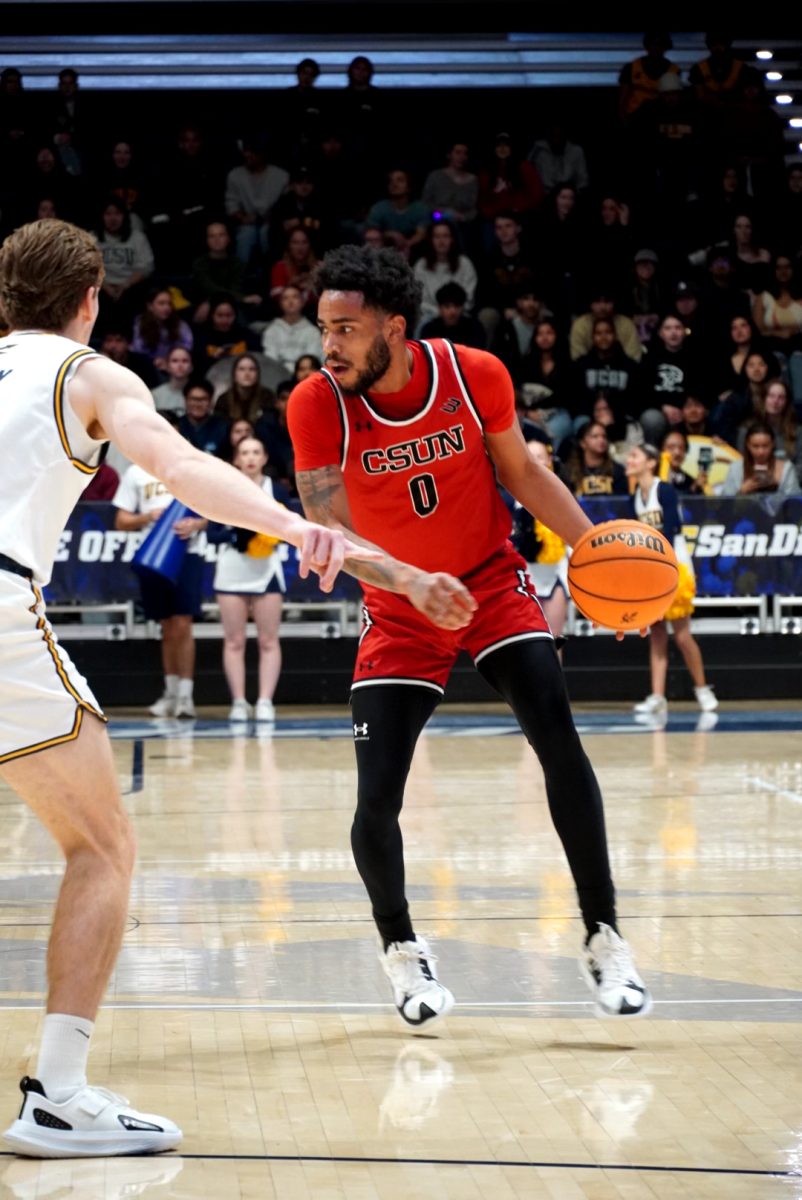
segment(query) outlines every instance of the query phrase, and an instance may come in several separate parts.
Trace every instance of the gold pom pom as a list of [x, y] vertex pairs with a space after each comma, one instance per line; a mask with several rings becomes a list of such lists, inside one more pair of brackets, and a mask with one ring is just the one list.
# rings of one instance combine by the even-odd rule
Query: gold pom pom
[[251, 557], [258, 558], [262, 558], [269, 557], [280, 543], [280, 539], [274, 538], [262, 533], [257, 533], [250, 540], [247, 545], [246, 554]]
[[693, 600], [696, 594], [696, 581], [692, 570], [687, 564], [679, 562], [679, 582], [678, 589], [664, 619], [669, 621], [681, 619], [691, 615], [694, 608]]
[[539, 520], [535, 519], [534, 530], [539, 546], [536, 557], [536, 562], [540, 564], [551, 565], [558, 563], [565, 556], [565, 543], [561, 538], [542, 524]]

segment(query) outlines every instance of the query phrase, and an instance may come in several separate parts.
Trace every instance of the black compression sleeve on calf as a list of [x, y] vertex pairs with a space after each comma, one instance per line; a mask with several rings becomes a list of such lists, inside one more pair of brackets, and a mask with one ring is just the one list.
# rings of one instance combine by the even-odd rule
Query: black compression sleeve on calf
[[543, 768], [549, 807], [555, 828], [562, 842], [577, 890], [580, 908], [589, 935], [596, 933], [598, 922], [616, 928], [615, 897], [608, 856], [602, 799], [597, 780], [575, 729], [561, 667], [552, 641], [531, 639], [503, 647], [487, 655], [478, 666], [481, 673], [509, 704]]
[[399, 822], [406, 780], [418, 737], [440, 699], [439, 693], [423, 686], [385, 684], [354, 689], [351, 702], [358, 775], [357, 806], [351, 833], [352, 848], [357, 868], [370, 897], [375, 922], [385, 943], [412, 940], [413, 931], [405, 894], [405, 876], [402, 837]]

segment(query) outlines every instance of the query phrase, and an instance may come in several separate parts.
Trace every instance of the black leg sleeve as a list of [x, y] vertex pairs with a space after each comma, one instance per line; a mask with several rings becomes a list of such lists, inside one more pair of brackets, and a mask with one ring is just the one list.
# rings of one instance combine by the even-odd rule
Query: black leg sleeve
[[358, 775], [357, 806], [351, 834], [352, 849], [358, 871], [367, 889], [377, 926], [385, 942], [412, 940], [413, 932], [406, 899], [402, 836], [399, 821], [406, 781], [418, 737], [440, 699], [439, 693], [421, 686], [387, 685], [354, 689], [351, 701]]
[[548, 801], [553, 822], [564, 848], [577, 890], [580, 909], [589, 934], [595, 933], [599, 921], [615, 927], [615, 894], [610, 870], [601, 793], [594, 773], [575, 729], [561, 668], [551, 641], [535, 639], [500, 648], [480, 661], [479, 670], [509, 704], [543, 768]]

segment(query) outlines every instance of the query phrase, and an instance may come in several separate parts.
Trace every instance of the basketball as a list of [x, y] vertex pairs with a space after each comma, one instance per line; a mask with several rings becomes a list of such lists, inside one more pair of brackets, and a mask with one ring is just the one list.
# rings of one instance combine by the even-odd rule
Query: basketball
[[614, 520], [594, 526], [583, 534], [574, 547], [568, 567], [569, 590], [577, 608], [589, 620], [615, 630], [636, 630], [660, 620], [669, 608], [678, 586], [679, 570], [673, 547], [661, 533], [636, 520]]

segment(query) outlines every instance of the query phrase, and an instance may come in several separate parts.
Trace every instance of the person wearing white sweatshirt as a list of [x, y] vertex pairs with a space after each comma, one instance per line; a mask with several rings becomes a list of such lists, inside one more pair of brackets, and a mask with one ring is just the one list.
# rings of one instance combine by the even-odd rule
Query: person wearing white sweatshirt
[[279, 299], [281, 314], [267, 325], [262, 336], [263, 351], [266, 356], [280, 363], [292, 374], [296, 362], [302, 355], [310, 354], [322, 359], [321, 336], [314, 324], [302, 315], [303, 299], [300, 289], [291, 284], [284, 287]]

